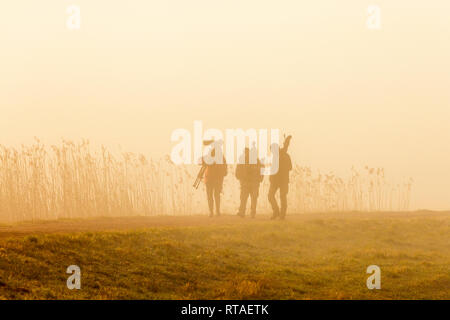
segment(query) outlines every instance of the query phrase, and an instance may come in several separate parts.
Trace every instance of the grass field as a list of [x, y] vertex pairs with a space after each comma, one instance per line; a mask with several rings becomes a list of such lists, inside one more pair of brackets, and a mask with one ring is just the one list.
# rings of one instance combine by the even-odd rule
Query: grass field
[[[210, 218], [201, 216], [173, 217], [102, 218], [83, 220], [69, 220], [0, 226], [0, 298], [7, 299], [450, 299], [450, 213], [415, 212], [411, 213], [366, 213], [291, 215], [284, 221], [270, 221], [266, 215], [252, 220], [229, 216]], [[381, 290], [368, 290], [366, 286], [366, 267], [377, 264], [381, 269]], [[81, 268], [81, 290], [68, 290], [66, 268], [74, 264]]]

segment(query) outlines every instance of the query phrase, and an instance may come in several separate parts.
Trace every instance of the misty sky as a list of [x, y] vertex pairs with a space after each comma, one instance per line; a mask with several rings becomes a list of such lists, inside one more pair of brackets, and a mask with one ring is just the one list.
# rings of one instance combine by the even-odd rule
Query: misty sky
[[[3, 3], [0, 12], [0, 144], [13, 145], [31, 142], [36, 135], [46, 143], [56, 143], [62, 138], [74, 139], [89, 138], [92, 144], [121, 145], [123, 149], [158, 156], [171, 153], [170, 134], [176, 128], [192, 129], [194, 120], [202, 120], [205, 126], [217, 128], [278, 128], [293, 135], [291, 154], [297, 163], [346, 176], [352, 165], [384, 167], [389, 178], [400, 181], [408, 177], [415, 178], [412, 208], [450, 209], [450, 119], [450, 0], [375, 0], [260, 1], [172, 0], [163, 1], [49, 0], [42, 1], [16, 0]], [[66, 27], [66, 9], [71, 3], [81, 7], [81, 30], [69, 31]], [[366, 28], [367, 6], [377, 4], [381, 9], [381, 30], [375, 31]]]

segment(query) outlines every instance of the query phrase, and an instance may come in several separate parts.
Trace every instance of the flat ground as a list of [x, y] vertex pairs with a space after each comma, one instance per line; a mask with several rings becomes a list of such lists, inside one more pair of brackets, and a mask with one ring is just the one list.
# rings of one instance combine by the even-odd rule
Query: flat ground
[[[204, 216], [107, 218], [30, 223], [0, 226], [0, 298], [7, 299], [450, 299], [450, 212], [416, 212], [412, 213], [364, 213], [289, 215], [286, 221], [270, 221], [267, 215], [252, 219], [233, 216], [210, 218]], [[381, 269], [381, 290], [368, 290], [366, 286], [366, 267], [377, 264]], [[68, 290], [66, 268], [73, 264], [81, 267], [81, 290]]]

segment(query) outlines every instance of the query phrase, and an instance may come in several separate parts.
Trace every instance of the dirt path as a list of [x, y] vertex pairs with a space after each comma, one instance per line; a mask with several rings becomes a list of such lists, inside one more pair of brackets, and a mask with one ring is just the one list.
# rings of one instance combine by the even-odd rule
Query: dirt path
[[[118, 231], [135, 230], [156, 227], [208, 226], [209, 225], [224, 225], [260, 222], [265, 221], [269, 222], [271, 218], [267, 215], [260, 215], [255, 220], [248, 218], [242, 219], [233, 215], [224, 215], [220, 217], [209, 218], [208, 216], [198, 215], [193, 216], [164, 216], [142, 217], [107, 217], [83, 219], [65, 220], [48, 221], [20, 223], [12, 225], [0, 225], [0, 238], [17, 237], [21, 237], [33, 234], [43, 234], [85, 232], [108, 231]], [[450, 212], [412, 212], [410, 213], [325, 213], [289, 215], [285, 222], [293, 221], [308, 221], [320, 219], [402, 219], [408, 218], [413, 219], [427, 218], [438, 219], [448, 219], [450, 216]]]

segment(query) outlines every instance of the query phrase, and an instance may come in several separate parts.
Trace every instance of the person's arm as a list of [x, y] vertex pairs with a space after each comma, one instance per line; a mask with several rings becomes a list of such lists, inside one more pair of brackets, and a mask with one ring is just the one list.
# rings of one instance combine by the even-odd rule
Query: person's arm
[[291, 159], [289, 155], [287, 155], [288, 159], [288, 171], [291, 171], [293, 167], [292, 168], [292, 163]]
[[238, 180], [241, 180], [242, 174], [242, 165], [239, 165], [239, 163], [236, 167], [235, 175]]
[[262, 182], [264, 178], [264, 176], [261, 172], [261, 168], [264, 167], [264, 166], [260, 160], [258, 158], [257, 161], [257, 172], [259, 176], [259, 182]]
[[223, 157], [223, 162], [224, 170], [223, 168], [224, 176], [226, 176], [228, 172], [227, 165], [225, 157]]

